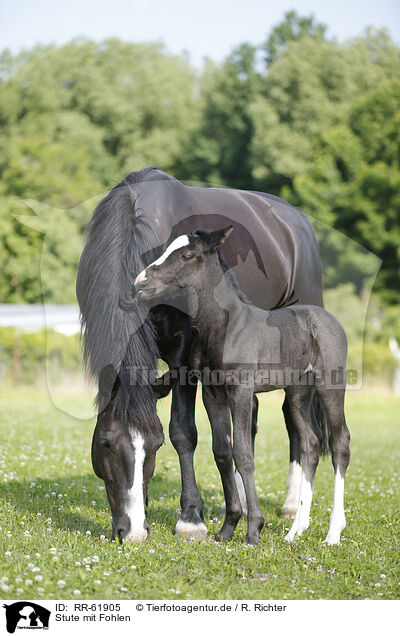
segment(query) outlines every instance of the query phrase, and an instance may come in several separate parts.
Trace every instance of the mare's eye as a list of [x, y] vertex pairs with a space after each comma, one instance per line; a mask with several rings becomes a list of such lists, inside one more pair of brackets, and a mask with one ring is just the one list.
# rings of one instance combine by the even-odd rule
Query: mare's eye
[[181, 254], [181, 260], [186, 261], [190, 260], [192, 257], [188, 255], [184, 254]]
[[103, 439], [102, 442], [102, 444], [106, 449], [111, 450], [111, 446], [110, 442], [106, 439]]

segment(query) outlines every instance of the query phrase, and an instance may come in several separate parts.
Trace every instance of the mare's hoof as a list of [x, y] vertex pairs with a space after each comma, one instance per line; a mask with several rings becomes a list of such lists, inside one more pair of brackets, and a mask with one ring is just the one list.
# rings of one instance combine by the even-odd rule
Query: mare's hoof
[[282, 517], [285, 518], [290, 518], [290, 519], [295, 517], [297, 510], [297, 508], [283, 506], [282, 511]]
[[197, 524], [190, 522], [183, 521], [182, 519], [179, 519], [176, 525], [175, 534], [179, 537], [188, 540], [202, 540], [206, 538], [207, 532], [207, 528], [204, 523], [201, 522]]

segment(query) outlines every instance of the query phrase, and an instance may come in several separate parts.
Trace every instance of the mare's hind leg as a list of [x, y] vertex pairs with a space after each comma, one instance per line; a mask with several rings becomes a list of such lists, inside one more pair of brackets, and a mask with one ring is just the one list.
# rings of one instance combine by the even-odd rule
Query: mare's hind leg
[[225, 519], [222, 527], [216, 536], [216, 540], [231, 539], [237, 524], [242, 514], [242, 510], [233, 469], [233, 456], [231, 442], [231, 421], [229, 408], [223, 395], [217, 390], [203, 385], [203, 400], [210, 422], [212, 430], [213, 448], [214, 458], [221, 476], [225, 499]]
[[207, 528], [203, 522], [202, 499], [196, 483], [193, 461], [194, 453], [197, 443], [197, 431], [194, 418], [196, 390], [197, 386], [184, 385], [177, 382], [174, 387], [172, 394], [171, 416], [169, 429], [171, 442], [178, 453], [181, 472], [182, 491], [181, 498], [181, 515], [176, 526], [176, 535], [185, 538], [204, 538], [207, 533]]
[[282, 516], [288, 518], [294, 518], [297, 510], [300, 492], [302, 471], [300, 462], [301, 458], [300, 439], [298, 431], [292, 419], [289, 403], [287, 396], [285, 394], [285, 398], [282, 409], [289, 438], [289, 444], [290, 448], [289, 453], [290, 457], [288, 478], [287, 479], [287, 484], [286, 498], [282, 508]]
[[302, 473], [299, 501], [295, 517], [291, 528], [285, 538], [288, 542], [292, 542], [296, 536], [301, 536], [309, 526], [310, 520], [310, 512], [314, 487], [315, 473], [319, 461], [320, 447], [319, 439], [312, 430], [310, 425], [312, 396], [313, 394], [309, 387], [292, 386], [287, 389], [286, 393], [289, 401], [292, 419], [299, 433], [301, 453]]
[[[257, 425], [258, 409], [259, 405], [257, 396], [254, 393], [253, 398], [252, 413], [251, 436], [253, 454], [254, 456], [255, 444], [255, 438], [258, 429]], [[236, 470], [234, 475], [242, 509], [244, 515], [247, 515], [247, 503], [245, 491], [243, 481], [241, 477], [239, 472]]]
[[346, 424], [344, 412], [344, 389], [321, 389], [319, 393], [327, 415], [330, 429], [330, 438], [329, 442], [332, 456], [332, 461], [335, 473], [333, 509], [331, 513], [329, 530], [325, 542], [329, 545], [339, 544], [342, 530], [345, 528], [346, 524], [344, 508], [344, 483], [345, 475], [350, 459], [350, 434]]

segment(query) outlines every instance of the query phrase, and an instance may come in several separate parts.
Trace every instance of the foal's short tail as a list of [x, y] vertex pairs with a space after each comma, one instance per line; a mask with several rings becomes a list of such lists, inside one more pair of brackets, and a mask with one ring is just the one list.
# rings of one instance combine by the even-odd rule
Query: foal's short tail
[[320, 451], [323, 456], [329, 455], [330, 451], [329, 444], [329, 436], [330, 434], [329, 425], [325, 410], [318, 394], [316, 390], [312, 399], [311, 411], [311, 426], [313, 431], [317, 436], [320, 442]]

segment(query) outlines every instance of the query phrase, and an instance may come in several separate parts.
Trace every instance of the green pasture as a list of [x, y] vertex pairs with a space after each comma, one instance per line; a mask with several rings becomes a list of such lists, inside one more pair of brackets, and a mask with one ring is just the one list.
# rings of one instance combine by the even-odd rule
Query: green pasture
[[[384, 392], [349, 391], [347, 401], [347, 417], [352, 436], [352, 457], [346, 485], [347, 526], [340, 546], [326, 547], [321, 543], [327, 533], [333, 488], [333, 471], [329, 460], [322, 461], [318, 468], [311, 526], [306, 535], [290, 547], [283, 539], [290, 522], [281, 518], [280, 511], [284, 499], [287, 468], [288, 443], [280, 410], [282, 396], [277, 393], [262, 398], [256, 447], [256, 485], [266, 522], [258, 549], [244, 546], [245, 522], [241, 521], [231, 543], [218, 543], [213, 539], [221, 523], [222, 488], [212, 456], [209, 425], [201, 404], [197, 408], [199, 443], [196, 456], [198, 482], [205, 502], [205, 520], [209, 530], [208, 539], [202, 543], [187, 543], [173, 536], [179, 510], [180, 481], [177, 456], [168, 439], [158, 454], [156, 473], [150, 484], [148, 517], [151, 528], [151, 537], [141, 546], [111, 542], [110, 514], [103, 485], [94, 475], [89, 458], [93, 421], [77, 420], [54, 408], [47, 396], [21, 389], [2, 394], [0, 401], [0, 594], [2, 598], [185, 599], [391, 599], [400, 598], [399, 504], [400, 494], [400, 398]], [[159, 413], [167, 433], [169, 398], [160, 402]], [[86, 404], [87, 396], [64, 394], [65, 404]]]

